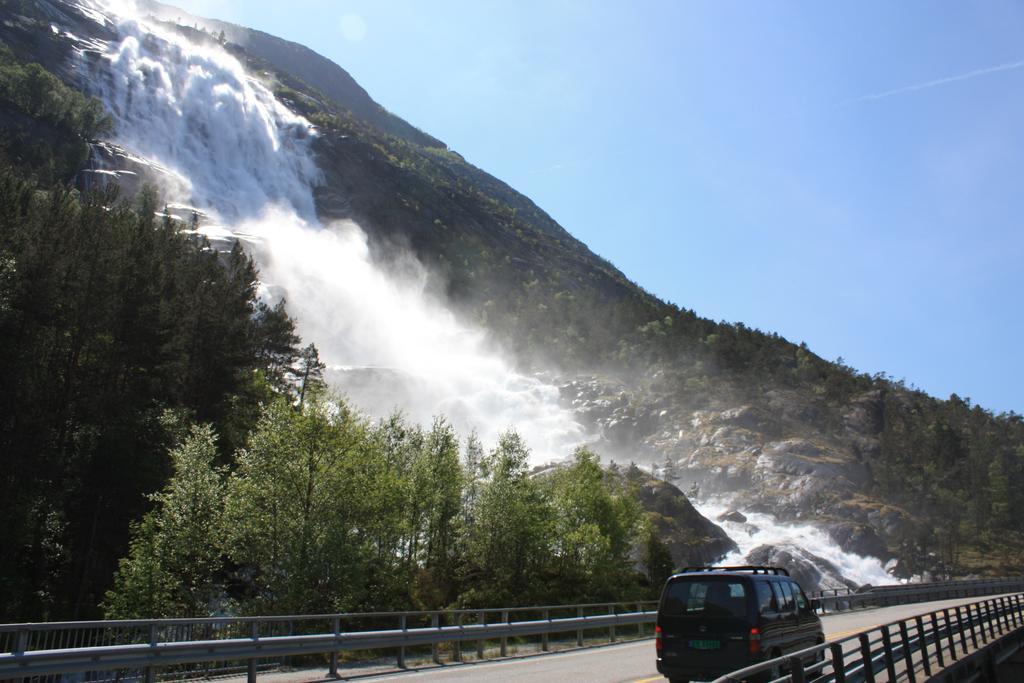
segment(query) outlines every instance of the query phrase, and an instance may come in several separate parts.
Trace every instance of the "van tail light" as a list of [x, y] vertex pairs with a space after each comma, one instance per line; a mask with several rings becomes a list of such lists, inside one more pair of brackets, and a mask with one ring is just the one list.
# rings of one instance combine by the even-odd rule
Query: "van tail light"
[[662, 638], [662, 630], [660, 626], [656, 624], [655, 629], [655, 643], [656, 651], [660, 653], [663, 647]]
[[758, 628], [755, 627], [750, 629], [749, 636], [749, 653], [753, 655], [761, 653], [761, 642], [760, 644], [761, 635]]

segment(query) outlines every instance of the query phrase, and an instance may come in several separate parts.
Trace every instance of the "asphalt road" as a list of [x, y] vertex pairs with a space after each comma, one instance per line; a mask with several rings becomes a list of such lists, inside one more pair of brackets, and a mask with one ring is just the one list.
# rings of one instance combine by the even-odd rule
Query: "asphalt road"
[[[667, 681], [656, 671], [653, 638], [640, 641], [600, 646], [561, 653], [534, 655], [495, 661], [449, 664], [376, 675], [366, 672], [349, 677], [343, 672], [343, 680], [359, 680], [368, 682], [438, 683], [452, 681], [591, 683], [651, 683]], [[974, 597], [871, 609], [825, 616], [822, 620], [826, 636], [830, 640], [841, 638], [868, 628], [939, 609], [974, 602], [982, 598]], [[260, 680], [269, 683], [307, 683], [320, 680], [321, 672], [293, 672], [260, 676]]]

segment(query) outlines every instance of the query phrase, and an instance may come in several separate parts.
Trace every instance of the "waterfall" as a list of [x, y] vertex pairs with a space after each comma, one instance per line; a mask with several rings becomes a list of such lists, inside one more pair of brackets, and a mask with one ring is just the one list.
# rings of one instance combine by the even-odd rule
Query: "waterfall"
[[557, 388], [515, 371], [503, 358], [488, 349], [483, 333], [459, 321], [442, 303], [428, 295], [429, 274], [411, 255], [400, 268], [385, 272], [373, 262], [363, 229], [349, 221], [324, 226], [317, 219], [312, 190], [321, 179], [310, 147], [317, 131], [307, 120], [286, 108], [263, 82], [247, 73], [243, 65], [213, 40], [195, 41], [106, 2], [82, 5], [96, 22], [116, 24], [118, 38], [107, 43], [100, 60], [82, 61], [91, 87], [115, 117], [114, 142], [160, 171], [161, 190], [178, 215], [203, 215], [199, 231], [214, 239], [241, 239], [249, 246], [260, 268], [263, 293], [284, 298], [303, 338], [316, 344], [330, 369], [327, 380], [365, 412], [380, 418], [398, 408], [417, 423], [428, 423], [433, 415], [445, 415], [463, 436], [474, 429], [486, 445], [495, 443], [500, 432], [514, 427], [533, 449], [535, 462], [565, 457], [586, 435], [571, 413], [559, 405]]

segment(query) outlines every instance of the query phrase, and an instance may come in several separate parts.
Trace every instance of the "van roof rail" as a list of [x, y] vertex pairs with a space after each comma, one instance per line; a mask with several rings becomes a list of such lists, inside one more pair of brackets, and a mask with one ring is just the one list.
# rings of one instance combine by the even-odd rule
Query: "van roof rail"
[[780, 567], [748, 565], [742, 566], [693, 566], [682, 569], [679, 573], [712, 572], [747, 572], [757, 574], [770, 574], [791, 576], [786, 568]]

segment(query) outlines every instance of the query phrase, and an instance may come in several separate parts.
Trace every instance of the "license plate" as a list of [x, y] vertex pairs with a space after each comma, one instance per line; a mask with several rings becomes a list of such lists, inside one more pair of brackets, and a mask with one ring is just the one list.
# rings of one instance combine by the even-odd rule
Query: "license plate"
[[689, 647], [693, 649], [705, 650], [718, 649], [720, 648], [720, 640], [689, 640]]

